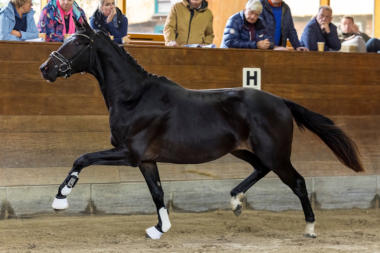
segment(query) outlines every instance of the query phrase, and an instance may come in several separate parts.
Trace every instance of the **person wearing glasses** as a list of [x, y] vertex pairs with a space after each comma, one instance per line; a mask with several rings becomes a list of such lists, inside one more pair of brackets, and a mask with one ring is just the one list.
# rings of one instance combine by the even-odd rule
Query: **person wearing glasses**
[[332, 23], [332, 9], [328, 6], [321, 6], [316, 17], [309, 21], [305, 28], [301, 37], [301, 41], [302, 45], [309, 49], [311, 51], [318, 51], [318, 42], [324, 42], [324, 51], [338, 51], [341, 47], [341, 43], [339, 39], [337, 31], [337, 27]]

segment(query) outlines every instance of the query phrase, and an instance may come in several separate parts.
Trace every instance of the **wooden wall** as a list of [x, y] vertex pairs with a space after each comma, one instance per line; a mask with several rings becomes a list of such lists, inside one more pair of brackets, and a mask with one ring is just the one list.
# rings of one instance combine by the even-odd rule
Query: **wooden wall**
[[[368, 174], [380, 174], [380, 136], [378, 128], [380, 124], [380, 72], [378, 68], [380, 61], [380, 55], [374, 54], [299, 52], [283, 52], [243, 50], [173, 48], [150, 46], [127, 46], [126, 48], [148, 71], [166, 76], [188, 88], [197, 89], [232, 87], [241, 87], [242, 67], [260, 67], [262, 71], [262, 89], [295, 101], [312, 109], [330, 116], [355, 140], [359, 147]], [[40, 76], [39, 67], [52, 51], [59, 47], [59, 43], [38, 43], [0, 42], [0, 154], [0, 186], [20, 185], [57, 184], [64, 178], [74, 160], [81, 154], [110, 148], [107, 111], [95, 79], [89, 75], [75, 75], [66, 80], [62, 78], [51, 84], [44, 81]], [[292, 160], [299, 171], [305, 176], [354, 175], [351, 171], [343, 167], [321, 141], [308, 131], [302, 133], [295, 129]], [[229, 156], [213, 162], [200, 165], [181, 165], [159, 164], [162, 180], [177, 180], [243, 178], [253, 171], [247, 164]], [[93, 166], [83, 171], [81, 182], [116, 182], [143, 181], [142, 177], [137, 169], [107, 166]]]
[[212, 12], [214, 17], [213, 24], [214, 32], [215, 36], [214, 43], [215, 44], [219, 47], [221, 43], [225, 26], [228, 19], [231, 16], [235, 13], [240, 11], [244, 9], [247, 2], [247, 0], [222, 0], [224, 1], [216, 0], [208, 0], [209, 7]]
[[[240, 87], [242, 83], [242, 67], [257, 67], [262, 69], [262, 86], [264, 90], [296, 101], [313, 110], [330, 115], [380, 115], [380, 72], [378, 68], [380, 61], [380, 55], [376, 54], [343, 53], [295, 52], [230, 49], [209, 49], [175, 48], [152, 46], [127, 46], [126, 49], [149, 71], [160, 75], [164, 75], [188, 88], [197, 89]], [[60, 79], [53, 84], [47, 84], [41, 78], [38, 67], [59, 44], [53, 43], [34, 43], [0, 42], [0, 76], [3, 81], [0, 87], [0, 115], [103, 115], [107, 114], [95, 79], [90, 75], [76, 75], [68, 80]]]

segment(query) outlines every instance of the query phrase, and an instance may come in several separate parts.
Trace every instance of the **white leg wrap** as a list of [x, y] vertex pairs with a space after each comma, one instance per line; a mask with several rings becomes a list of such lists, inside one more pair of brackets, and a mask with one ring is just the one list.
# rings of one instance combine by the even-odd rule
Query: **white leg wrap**
[[171, 227], [171, 224], [169, 218], [168, 213], [166, 208], [162, 207], [159, 211], [160, 219], [161, 217], [162, 226], [161, 228], [163, 232], [167, 232]]
[[[72, 187], [70, 187], [67, 185], [66, 185], [62, 188], [61, 193], [63, 196], [67, 196], [71, 193], [72, 189]], [[78, 172], [75, 172], [71, 173], [71, 176], [75, 176], [78, 180], [78, 177], [79, 173]]]
[[242, 200], [243, 200], [245, 196], [244, 197], [244, 193], [239, 193], [239, 194], [231, 198], [230, 202], [231, 204], [232, 210], [236, 210], [239, 205], [242, 205]]
[[67, 198], [61, 199], [55, 198], [52, 204], [52, 208], [56, 210], [60, 210], [67, 209], [69, 205], [68, 204]]
[[305, 236], [307, 237], [316, 238], [316, 235], [314, 231], [315, 222], [311, 223], [310, 222], [306, 222], [305, 232]]
[[66, 196], [70, 194], [72, 190], [72, 188], [69, 188], [66, 184], [62, 190], [61, 189], [61, 194], [64, 196]]
[[146, 228], [146, 233], [148, 237], [154, 240], [156, 240], [160, 239], [160, 238], [163, 234], [163, 233], [159, 231], [153, 226], [154, 227], [151, 227], [147, 229]]

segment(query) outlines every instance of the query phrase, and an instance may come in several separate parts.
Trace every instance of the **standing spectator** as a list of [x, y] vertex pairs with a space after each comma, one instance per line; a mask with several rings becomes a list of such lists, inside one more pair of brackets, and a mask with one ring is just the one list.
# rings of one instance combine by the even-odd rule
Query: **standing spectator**
[[25, 41], [25, 40], [38, 38], [38, 31], [35, 23], [33, 17], [35, 12], [32, 8], [32, 0], [10, 0], [0, 11], [0, 40]]
[[245, 9], [231, 16], [227, 22], [224, 33], [222, 41], [221, 48], [245, 48], [262, 49], [266, 49], [273, 48], [273, 43], [270, 42], [271, 38], [268, 33], [262, 21], [259, 17], [262, 11], [263, 7], [260, 0], [249, 0], [246, 4]]
[[287, 39], [289, 39], [294, 49], [301, 51], [307, 51], [307, 49], [301, 46], [301, 44], [298, 38], [297, 31], [295, 30], [293, 20], [289, 6], [285, 2], [281, 0], [261, 0], [263, 7], [263, 11], [261, 15], [262, 19], [264, 20], [264, 24], [268, 30], [270, 36], [271, 36], [275, 46], [275, 49], [286, 50]]
[[41, 33], [46, 33], [46, 42], [63, 42], [64, 38], [66, 34], [72, 34], [76, 32], [75, 24], [72, 17], [81, 23], [86, 19], [85, 13], [78, 5], [74, 0], [50, 0], [46, 6], [42, 10], [40, 18], [38, 23], [38, 27]]
[[90, 24], [93, 29], [97, 30], [101, 30], [108, 34], [112, 35], [114, 37], [114, 41], [119, 44], [122, 44], [122, 38], [127, 35], [128, 20], [123, 14], [119, 8], [115, 7], [115, 0], [100, 0], [98, 9], [95, 12], [90, 18]]
[[200, 45], [212, 44], [214, 38], [213, 25], [213, 17], [212, 13], [208, 8], [208, 3], [204, 0], [183, 0], [183, 1], [175, 4], [172, 8], [166, 20], [164, 30], [165, 44], [168, 46], [181, 46], [189, 44], [202, 44]]
[[313, 52], [318, 50], [317, 42], [325, 42], [324, 51], [338, 51], [341, 47], [341, 43], [338, 37], [337, 31], [337, 27], [331, 23], [332, 19], [332, 9], [328, 6], [320, 6], [317, 16], [308, 22], [301, 37], [301, 41], [303, 45]]

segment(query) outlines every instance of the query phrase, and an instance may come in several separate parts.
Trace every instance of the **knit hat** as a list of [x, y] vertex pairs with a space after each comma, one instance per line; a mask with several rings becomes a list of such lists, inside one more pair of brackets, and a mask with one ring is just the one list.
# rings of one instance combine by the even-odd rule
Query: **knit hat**
[[247, 5], [246, 3], [245, 9], [251, 11], [255, 11], [259, 14], [261, 14], [263, 7], [260, 1], [261, 0], [248, 0]]

